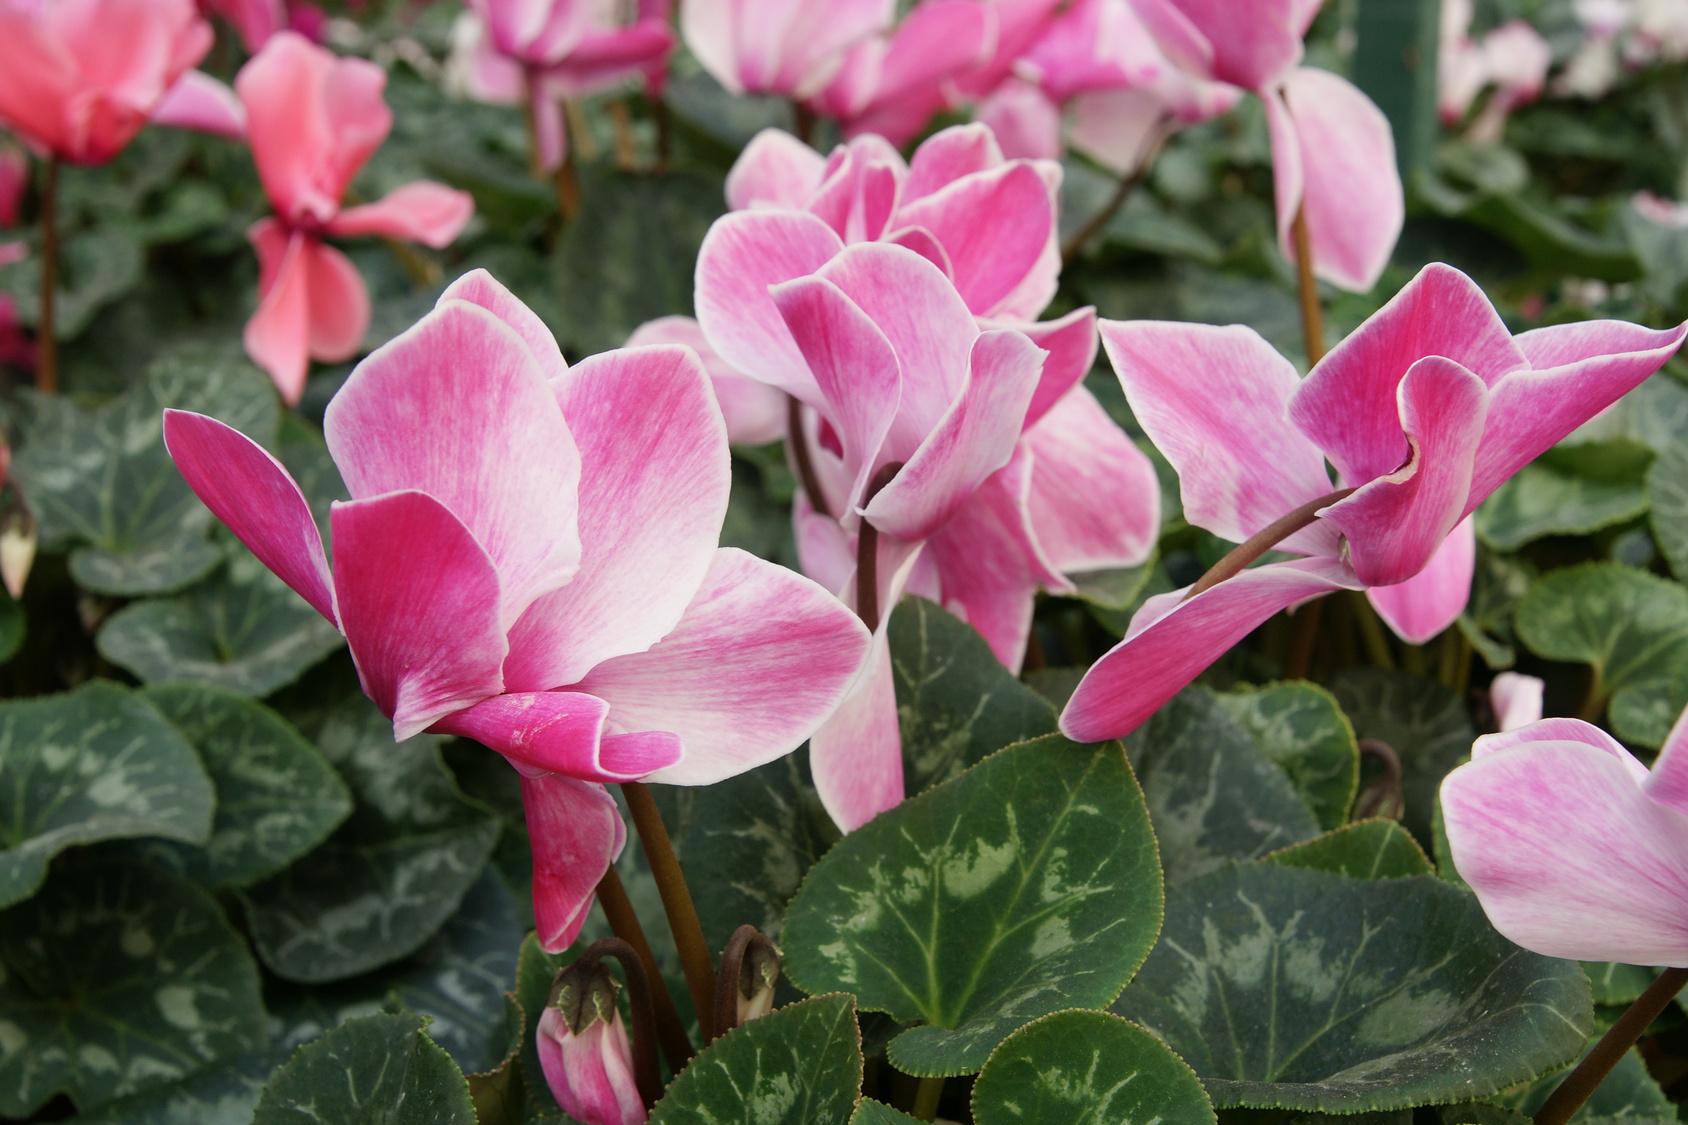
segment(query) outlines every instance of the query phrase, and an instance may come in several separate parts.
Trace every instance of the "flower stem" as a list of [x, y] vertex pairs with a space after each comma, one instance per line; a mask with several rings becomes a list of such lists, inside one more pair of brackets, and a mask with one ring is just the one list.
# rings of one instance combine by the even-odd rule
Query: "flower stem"
[[773, 977], [764, 979], [777, 980], [779, 958], [773, 942], [753, 926], [745, 923], [736, 930], [723, 951], [716, 989], [715, 1031], [719, 1037], [739, 1026], [740, 1000], [751, 1000], [758, 988], [756, 962], [758, 957], [771, 960]]
[[38, 362], [36, 376], [36, 387], [43, 394], [56, 394], [58, 386], [57, 344], [55, 330], [55, 302], [58, 268], [59, 246], [56, 218], [59, 170], [59, 162], [56, 156], [49, 156], [46, 162], [40, 208], [40, 221], [42, 228], [41, 256], [41, 286], [37, 330]]
[[1172, 134], [1173, 118], [1169, 115], [1163, 115], [1150, 130], [1137, 156], [1135, 169], [1119, 178], [1115, 191], [1106, 204], [1076, 233], [1062, 245], [1062, 264], [1070, 264], [1090, 240], [1104, 228], [1147, 176], [1159, 151]]
[[[877, 630], [880, 620], [877, 583], [878, 530], [864, 517], [859, 524], [857, 553], [856, 598], [858, 615], [871, 633]], [[903, 466], [904, 462], [891, 462], [881, 467], [872, 478], [864, 494], [861, 505], [864, 509], [872, 500], [895, 476]]]
[[1320, 301], [1314, 270], [1313, 256], [1304, 200], [1293, 221], [1292, 234], [1296, 253], [1299, 295], [1306, 350], [1310, 367], [1320, 361], [1325, 353], [1322, 307]]
[[911, 1113], [916, 1120], [927, 1122], [934, 1121], [946, 1080], [942, 1077], [922, 1077], [919, 1081]]
[[1380, 618], [1363, 593], [1356, 591], [1353, 598], [1355, 605], [1355, 617], [1368, 657], [1373, 664], [1384, 669], [1394, 669], [1396, 664], [1388, 638]]
[[1323, 600], [1316, 600], [1295, 610], [1293, 617], [1293, 629], [1289, 648], [1284, 665], [1284, 678], [1291, 680], [1302, 680], [1308, 677], [1323, 609]]
[[834, 519], [816, 472], [803, 423], [801, 403], [795, 396], [787, 395], [787, 441], [799, 478], [799, 482], [815, 512]]
[[661, 896], [694, 1005], [704, 1044], [714, 1040], [715, 972], [710, 954], [685, 877], [654, 799], [646, 785], [638, 782], [624, 782], [621, 786]]
[[1627, 1052], [1688, 982], [1688, 968], [1667, 968], [1641, 996], [1631, 1005], [1534, 1114], [1535, 1125], [1565, 1125], [1595, 1091]]
[[795, 136], [806, 145], [813, 147], [813, 139], [816, 123], [816, 115], [808, 106], [801, 102], [794, 102], [795, 116]]
[[631, 944], [618, 937], [599, 939], [588, 947], [581, 960], [594, 963], [605, 956], [613, 957], [621, 964], [626, 982], [633, 1027], [633, 1059], [635, 1083], [646, 1109], [650, 1109], [662, 1095], [662, 1085], [655, 1044], [655, 1022], [649, 973], [642, 957]]
[[639, 920], [613, 863], [596, 886], [596, 896], [616, 936], [627, 942], [637, 953], [644, 966], [649, 982], [659, 1041], [671, 1070], [678, 1073], [693, 1056], [694, 1050]]
[[1356, 489], [1348, 488], [1338, 490], [1308, 502], [1280, 518], [1231, 551], [1210, 569], [1191, 587], [1184, 600], [1191, 598], [1238, 574], [1267, 551], [1291, 535], [1314, 522], [1321, 510], [1334, 504], [1352, 493]]

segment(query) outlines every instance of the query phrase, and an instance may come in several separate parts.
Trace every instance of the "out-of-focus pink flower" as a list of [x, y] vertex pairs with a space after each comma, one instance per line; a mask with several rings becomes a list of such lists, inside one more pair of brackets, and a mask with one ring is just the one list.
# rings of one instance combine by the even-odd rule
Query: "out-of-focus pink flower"
[[1198, 80], [1222, 82], [1257, 93], [1264, 101], [1272, 141], [1275, 197], [1280, 243], [1287, 258], [1296, 258], [1291, 228], [1298, 211], [1305, 209], [1315, 274], [1334, 285], [1357, 292], [1370, 290], [1386, 265], [1404, 220], [1404, 200], [1389, 123], [1380, 110], [1350, 82], [1328, 71], [1301, 66], [1302, 39], [1320, 7], [1320, 0], [1259, 0], [1242, 6], [1227, 0], [1131, 0], [1135, 10], [1167, 56]]
[[892, 26], [896, 0], [682, 0], [680, 12], [681, 33], [693, 55], [724, 87], [735, 93], [767, 93], [803, 100], [819, 92], [840, 71], [847, 49]]
[[1655, 224], [1675, 230], [1688, 230], [1688, 204], [1665, 199], [1651, 192], [1643, 191], [1631, 196], [1631, 206], [1642, 217]]
[[631, 22], [622, 22], [619, 5], [578, 0], [474, 0], [453, 29], [452, 74], [471, 97], [500, 105], [532, 101], [540, 167], [554, 171], [567, 155], [566, 124], [562, 109], [562, 99], [581, 97], [642, 74], [659, 89], [675, 42], [665, 0], [641, 0]]
[[233, 140], [244, 140], [247, 124], [245, 107], [233, 90], [223, 83], [197, 70], [186, 72], [174, 85], [152, 113], [151, 121], [155, 124], [203, 132]]
[[299, 401], [311, 358], [334, 363], [356, 355], [372, 315], [367, 289], [352, 262], [321, 238], [378, 235], [442, 248], [457, 237], [474, 212], [470, 195], [427, 181], [405, 185], [376, 202], [342, 210], [341, 200], [350, 182], [391, 130], [392, 115], [384, 100], [385, 71], [366, 60], [340, 58], [291, 31], [278, 32], [238, 74], [235, 86], [245, 110], [254, 160], [275, 214], [254, 224], [247, 234], [260, 260], [260, 305], [243, 333], [247, 353], [270, 374], [288, 403]]
[[546, 1007], [537, 1026], [537, 1051], [548, 1086], [563, 1111], [583, 1125], [639, 1125], [649, 1118], [634, 1082], [630, 1038], [612, 1001], [607, 1013], [596, 1013], [578, 1033], [571, 1028], [562, 1010]]
[[683, 316], [668, 316], [647, 322], [637, 328], [624, 345], [629, 348], [664, 344], [686, 346], [696, 352], [708, 373], [727, 426], [730, 444], [757, 446], [781, 440], [786, 432], [787, 398], [780, 390], [737, 373], [710, 347], [696, 319]]
[[1472, 13], [1470, 0], [1443, 0], [1441, 29], [1441, 63], [1439, 73], [1439, 111], [1445, 123], [1459, 123], [1483, 89], [1492, 85], [1495, 90], [1467, 132], [1468, 138], [1484, 143], [1499, 143], [1508, 114], [1540, 96], [1552, 61], [1552, 47], [1527, 21], [1515, 19], [1490, 31], [1478, 42], [1468, 37]]
[[[37, 348], [34, 340], [22, 326], [15, 301], [10, 294], [0, 294], [0, 366], [11, 366], [33, 371], [37, 361]], [[21, 249], [23, 244], [8, 244]], [[20, 254], [14, 260], [21, 260], [24, 255]], [[8, 248], [0, 244], [0, 252]]]
[[333, 508], [333, 571], [303, 495], [276, 459], [236, 431], [202, 415], [167, 412], [164, 436], [179, 469], [206, 505], [272, 570], [345, 634], [364, 688], [403, 739], [425, 730], [467, 736], [503, 754], [520, 770], [535, 864], [535, 913], [544, 947], [560, 950], [577, 934], [596, 884], [624, 841], [624, 828], [603, 783], [642, 778], [673, 784], [709, 784], [791, 752], [830, 714], [857, 675], [869, 644], [865, 629], [834, 597], [798, 574], [718, 545], [731, 480], [725, 429], [702, 365], [683, 347], [638, 348], [596, 355], [570, 369], [538, 316], [480, 270], [450, 285], [433, 313], [362, 361], [327, 408], [327, 445], [353, 498]]
[[1063, 713], [1062, 730], [1087, 743], [1125, 735], [1263, 620], [1296, 602], [1337, 589], [1366, 589], [1376, 609], [1403, 639], [1419, 644], [1452, 623], [1467, 602], [1475, 556], [1470, 513], [1507, 478], [1658, 369], [1680, 347], [1688, 326], [1660, 332], [1616, 321], [1591, 321], [1510, 335], [1480, 288], [1452, 267], [1432, 264], [1302, 378], [1252, 329], [1159, 322], [1102, 322], [1101, 334], [1137, 419], [1178, 472], [1187, 520], [1237, 543], [1332, 490], [1326, 459], [1352, 494], [1318, 510], [1319, 518], [1278, 545], [1305, 558], [1253, 567], [1190, 598], [1183, 590], [1150, 599], [1135, 615], [1125, 641], [1092, 666]]
[[1688, 902], [1688, 724], [1679, 719], [1650, 771], [1605, 731], [1581, 720], [1553, 718], [1476, 740], [1471, 762], [1452, 771], [1441, 784], [1440, 801], [1454, 866], [1476, 894], [1494, 928], [1514, 943], [1547, 956], [1644, 965], [1688, 966], [1688, 928], [1683, 921]]
[[91, 165], [107, 162], [127, 146], [177, 79], [199, 61], [210, 47], [214, 34], [189, 0], [0, 0], [0, 120], [35, 148], [72, 163]]
[[1506, 732], [1537, 722], [1542, 718], [1545, 682], [1537, 677], [1511, 672], [1502, 672], [1495, 677], [1490, 687], [1490, 700], [1499, 731]]
[[0, 227], [16, 226], [20, 216], [22, 201], [28, 186], [29, 169], [27, 156], [22, 150], [14, 145], [0, 141]]
[[199, 0], [202, 8], [223, 18], [237, 32], [248, 53], [257, 53], [273, 35], [282, 30], [292, 30], [319, 43], [326, 28], [326, 18], [321, 8], [304, 0]]

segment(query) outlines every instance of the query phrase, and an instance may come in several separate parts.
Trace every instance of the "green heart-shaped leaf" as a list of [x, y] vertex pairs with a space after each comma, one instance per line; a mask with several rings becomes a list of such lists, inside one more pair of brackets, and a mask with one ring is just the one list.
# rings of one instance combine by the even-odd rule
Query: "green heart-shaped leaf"
[[426, 1019], [415, 1013], [383, 1013], [349, 1021], [300, 1049], [271, 1079], [262, 1096], [251, 1125], [382, 1125], [413, 1121], [420, 1125], [475, 1125], [476, 1120], [467, 1081], [448, 1053], [425, 1034]]
[[1432, 863], [1411, 835], [1395, 821], [1380, 819], [1366, 819], [1337, 829], [1308, 841], [1288, 847], [1265, 857], [1267, 862], [1337, 873], [1357, 878], [1380, 879], [1436, 874]]
[[0, 1008], [4, 1014], [7, 1048], [0, 1056], [0, 1113], [25, 1118], [61, 1090], [83, 1109], [178, 1080], [210, 1064], [266, 1045], [258, 971], [243, 940], [229, 926], [211, 895], [192, 883], [145, 866], [113, 861], [70, 867], [56, 874], [34, 898], [0, 914]]
[[890, 1060], [907, 1074], [971, 1074], [1009, 1033], [1035, 1017], [1067, 1007], [1103, 1007], [1115, 997], [1145, 956], [1159, 928], [1162, 878], [1146, 806], [1119, 743], [1085, 747], [1053, 735], [1002, 750], [956, 779], [889, 810], [843, 839], [814, 866], [791, 906], [782, 935], [786, 973], [807, 992], [852, 991], [863, 1007], [927, 1025], [906, 1030], [890, 1043]]
[[1016, 1031], [994, 1051], [979, 1076], [972, 1094], [973, 1118], [980, 1125], [1215, 1125], [1217, 1118], [1199, 1079], [1190, 1066], [1147, 1031], [1107, 1012], [1067, 1011], [1045, 1016]]
[[1589, 446], [1561, 448], [1528, 465], [1504, 483], [1478, 508], [1473, 525], [1483, 542], [1497, 551], [1514, 551], [1525, 544], [1549, 535], [1585, 535], [1646, 514], [1649, 502], [1644, 476], [1653, 458], [1650, 448], [1632, 439], [1618, 437]]
[[1323, 829], [1332, 829], [1345, 824], [1358, 784], [1359, 760], [1354, 730], [1331, 694], [1314, 684], [1297, 681], [1220, 693], [1216, 699], [1244, 726], [1266, 756], [1284, 771]]
[[1656, 543], [1678, 579], [1688, 576], [1688, 442], [1674, 442], [1660, 452], [1647, 476], [1647, 490], [1651, 505], [1650, 523]]
[[73, 1119], [76, 1125], [245, 1125], [250, 1122], [264, 1086], [286, 1057], [276, 1052], [261, 1050], [213, 1064], [179, 1081], [112, 1101]]
[[195, 749], [147, 702], [119, 686], [98, 680], [63, 695], [0, 703], [0, 841], [0, 907], [25, 899], [41, 885], [49, 860], [67, 847], [120, 838], [158, 836], [191, 843], [205, 842], [212, 826], [213, 788]]
[[1491, 1094], [1556, 1069], [1578, 1056], [1594, 1026], [1588, 986], [1577, 963], [1538, 956], [1515, 947], [1492, 929], [1473, 895], [1431, 877], [1371, 881], [1274, 864], [1239, 864], [1169, 890], [1165, 932], [1137, 978], [1112, 1010], [1150, 1028], [1196, 1068], [1216, 1105], [1350, 1113], [1392, 1109]]

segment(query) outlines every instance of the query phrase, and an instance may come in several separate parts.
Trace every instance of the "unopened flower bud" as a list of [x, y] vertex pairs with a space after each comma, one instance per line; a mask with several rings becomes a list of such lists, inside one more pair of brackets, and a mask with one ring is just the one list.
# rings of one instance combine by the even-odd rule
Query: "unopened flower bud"
[[553, 987], [552, 1002], [543, 1012], [537, 1028], [537, 1051], [548, 1086], [562, 1110], [585, 1125], [640, 1125], [648, 1116], [634, 1079], [631, 1042], [616, 1006], [617, 987], [607, 968], [594, 959], [585, 959], [562, 971]]
[[780, 975], [780, 960], [770, 943], [758, 942], [750, 945], [746, 952], [740, 977], [737, 1001], [737, 1021], [740, 1025], [769, 1013], [774, 1003], [775, 986]]
[[20, 504], [13, 507], [0, 519], [0, 579], [13, 600], [21, 598], [35, 557], [37, 545], [37, 524], [32, 514]]

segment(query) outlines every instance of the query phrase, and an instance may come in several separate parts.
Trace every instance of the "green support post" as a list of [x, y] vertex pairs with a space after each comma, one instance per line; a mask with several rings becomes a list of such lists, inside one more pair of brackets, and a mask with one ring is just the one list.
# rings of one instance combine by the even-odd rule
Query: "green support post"
[[1399, 166], [1404, 180], [1432, 161], [1438, 132], [1437, 109], [1437, 67], [1440, 0], [1358, 0], [1353, 75], [1354, 82], [1385, 112], [1393, 129]]

